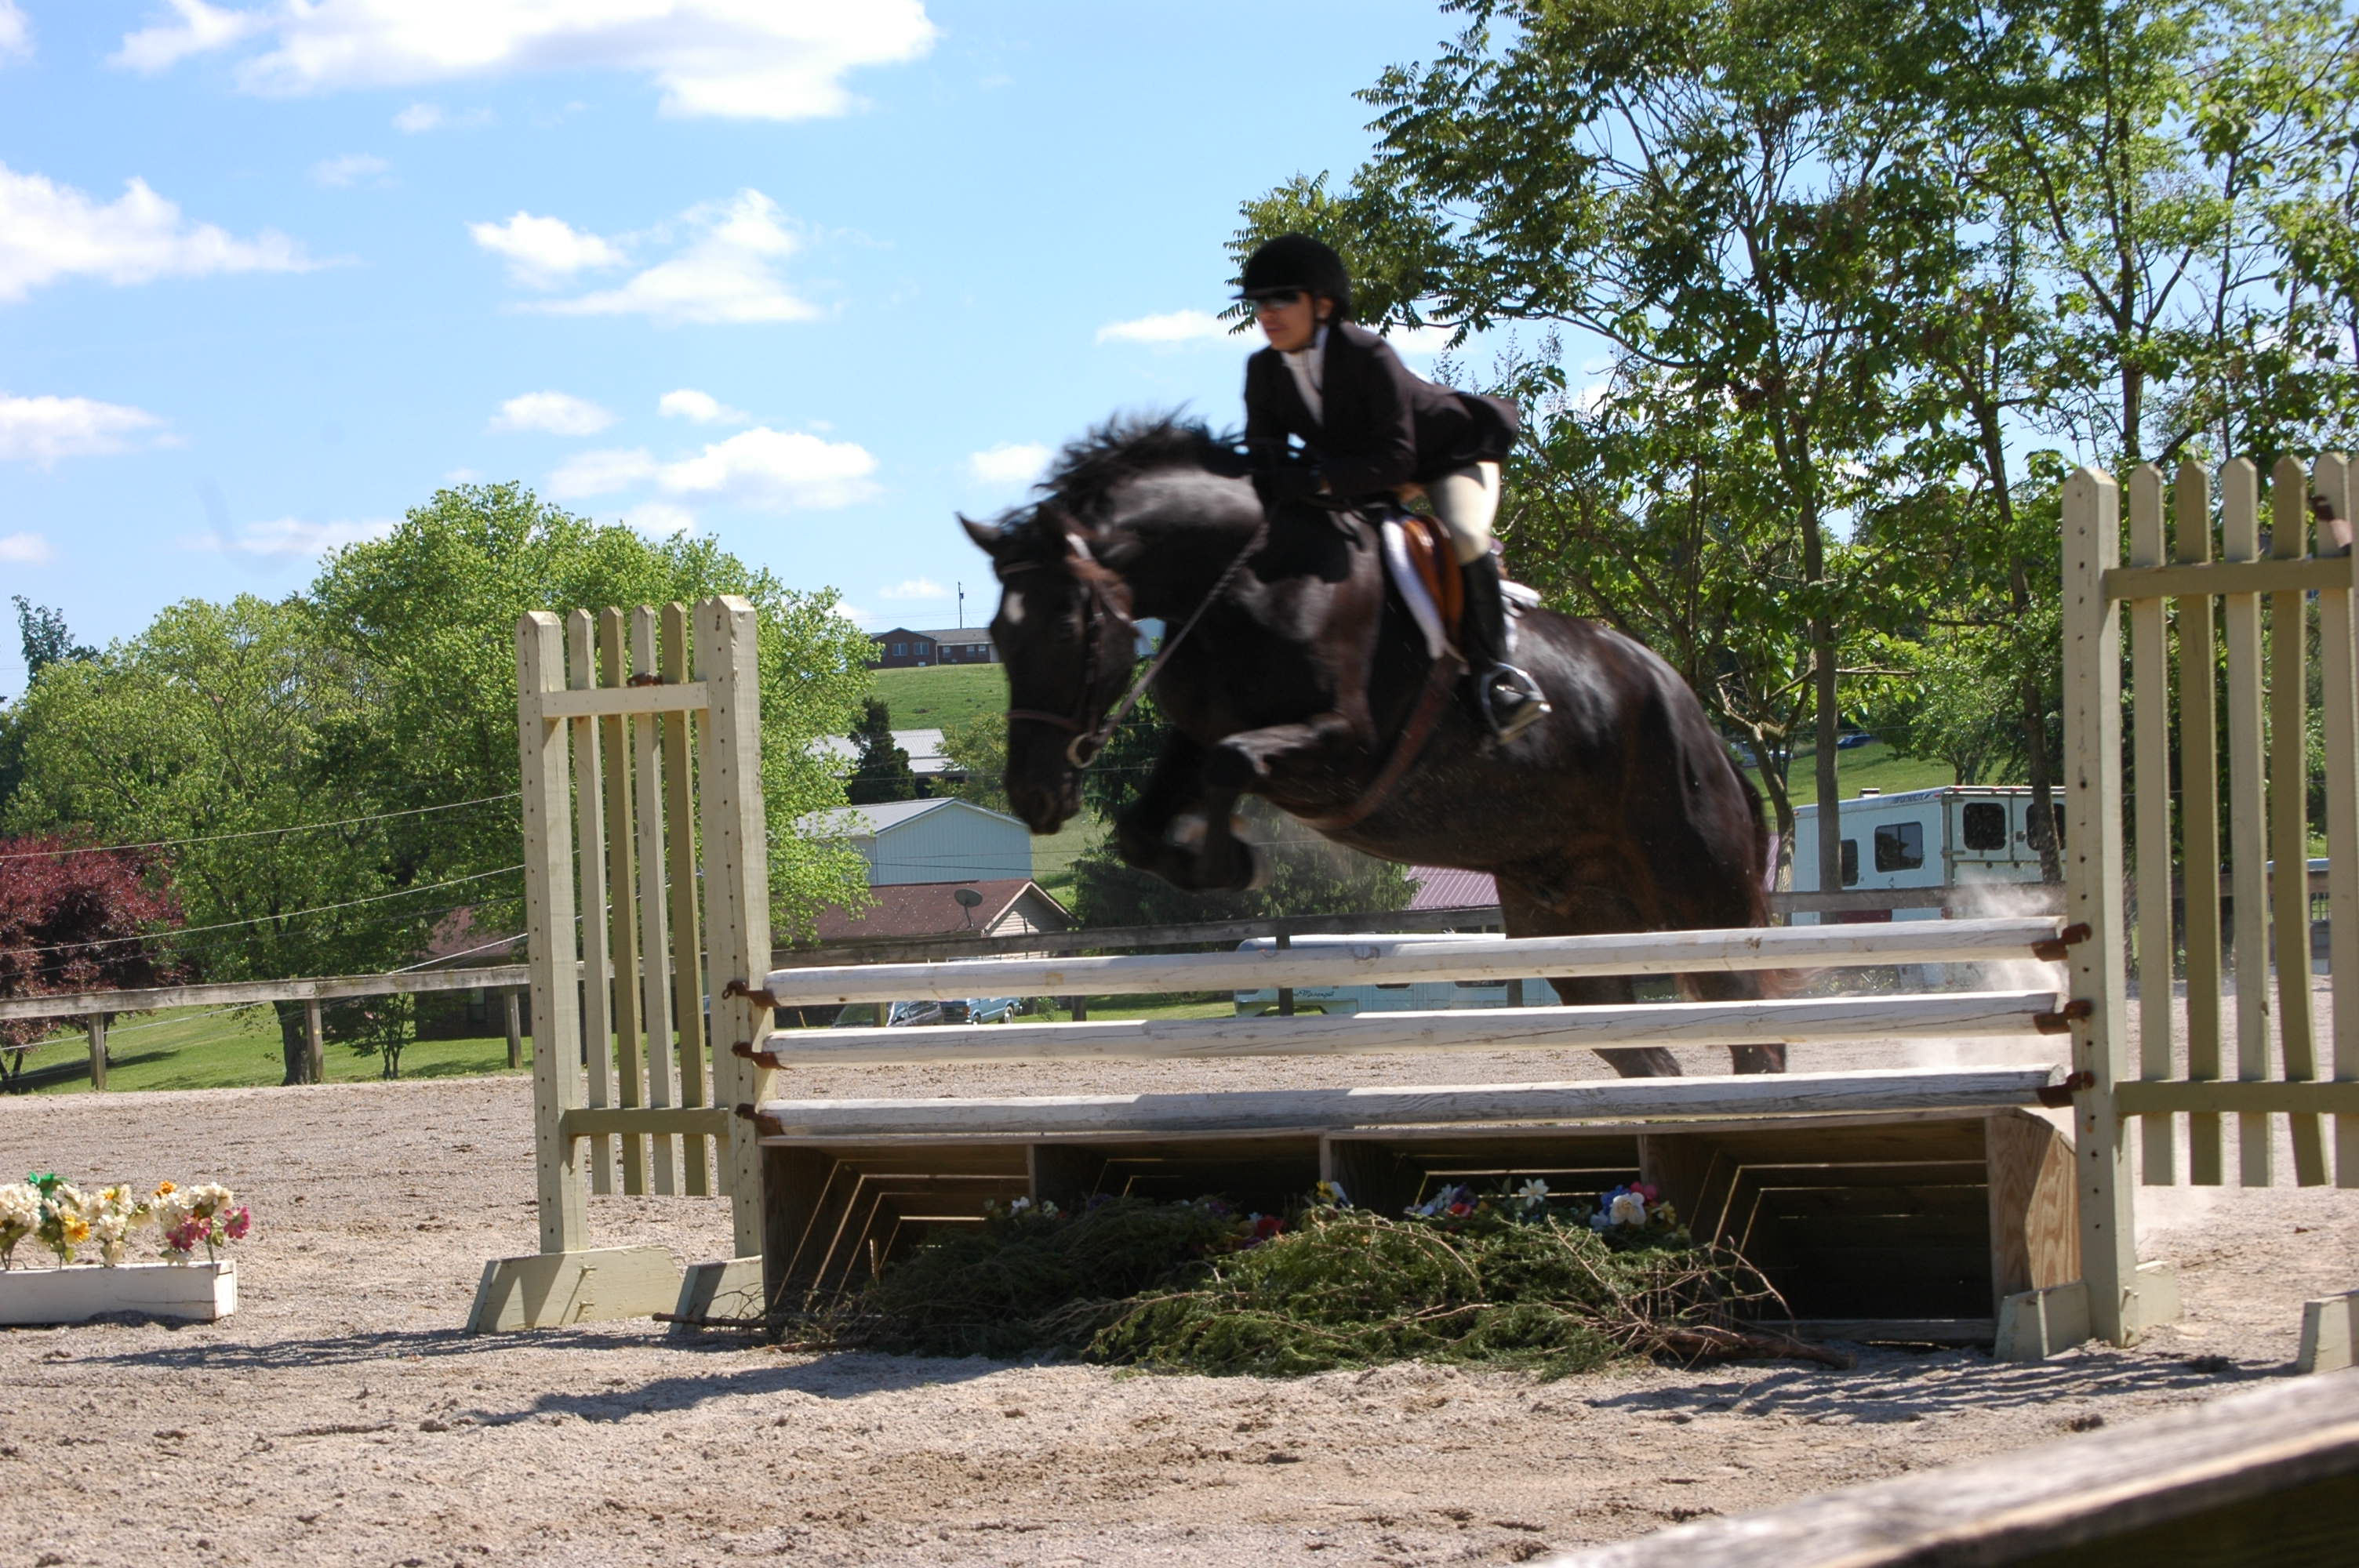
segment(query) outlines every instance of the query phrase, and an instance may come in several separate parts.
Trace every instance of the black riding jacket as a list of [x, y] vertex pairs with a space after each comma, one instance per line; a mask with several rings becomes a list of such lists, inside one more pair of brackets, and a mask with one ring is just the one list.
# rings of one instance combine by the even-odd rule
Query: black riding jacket
[[1280, 351], [1266, 347], [1248, 357], [1245, 380], [1246, 438], [1258, 455], [1276, 456], [1289, 435], [1301, 438], [1335, 495], [1353, 499], [1388, 493], [1404, 482], [1429, 482], [1480, 460], [1503, 460], [1520, 427], [1512, 403], [1434, 384], [1413, 374], [1384, 338], [1349, 322], [1329, 323], [1319, 384], [1324, 418], [1313, 418]]

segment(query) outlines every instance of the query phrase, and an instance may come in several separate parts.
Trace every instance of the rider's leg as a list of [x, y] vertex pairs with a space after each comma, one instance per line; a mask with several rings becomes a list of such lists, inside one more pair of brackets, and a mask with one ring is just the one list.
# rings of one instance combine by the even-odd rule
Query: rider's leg
[[1471, 669], [1476, 708], [1500, 739], [1512, 739], [1550, 710], [1533, 677], [1507, 662], [1507, 611], [1496, 562], [1491, 551], [1491, 525], [1499, 503], [1500, 464], [1485, 461], [1460, 470], [1425, 486], [1437, 516], [1446, 529], [1464, 581], [1466, 603], [1462, 623], [1462, 645]]

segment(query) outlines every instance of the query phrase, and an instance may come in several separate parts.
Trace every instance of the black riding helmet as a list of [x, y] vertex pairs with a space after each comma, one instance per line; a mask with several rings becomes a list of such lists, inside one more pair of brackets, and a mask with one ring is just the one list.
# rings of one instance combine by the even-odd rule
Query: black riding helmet
[[1335, 319], [1348, 319], [1352, 313], [1351, 282], [1346, 267], [1337, 253], [1323, 243], [1305, 234], [1288, 233], [1266, 242], [1252, 254], [1244, 269], [1238, 297], [1250, 300], [1268, 295], [1299, 290], [1333, 300]]

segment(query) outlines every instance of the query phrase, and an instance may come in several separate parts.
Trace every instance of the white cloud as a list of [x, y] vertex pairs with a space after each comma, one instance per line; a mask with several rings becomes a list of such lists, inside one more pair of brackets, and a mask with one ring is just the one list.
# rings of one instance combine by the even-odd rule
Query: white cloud
[[580, 437], [594, 434], [614, 424], [616, 416], [600, 406], [562, 392], [546, 391], [519, 395], [505, 401], [488, 427], [495, 431], [540, 431], [562, 436]]
[[877, 598], [886, 600], [942, 600], [951, 597], [951, 590], [938, 583], [925, 578], [914, 578], [877, 589]]
[[397, 526], [392, 520], [313, 522], [291, 517], [245, 524], [233, 538], [214, 531], [185, 540], [189, 548], [268, 557], [314, 556], [355, 543], [386, 537]]
[[166, 0], [178, 18], [177, 24], [158, 24], [125, 36], [119, 50], [109, 62], [144, 72], [162, 71], [187, 56], [230, 46], [268, 26], [268, 18], [262, 13], [211, 5], [203, 0]]
[[703, 496], [768, 511], [835, 508], [865, 500], [878, 492], [870, 476], [877, 466], [874, 457], [855, 443], [827, 441], [802, 432], [782, 432], [758, 427], [706, 448], [701, 455], [666, 465], [657, 478], [660, 487], [670, 493]]
[[1455, 328], [1428, 325], [1417, 328], [1395, 328], [1386, 335], [1386, 340], [1400, 355], [1433, 356], [1447, 351], [1451, 338], [1454, 335]]
[[0, 164], [0, 303], [20, 300], [33, 288], [70, 276], [92, 276], [117, 284], [140, 283], [165, 276], [234, 272], [305, 270], [314, 265], [296, 243], [267, 230], [251, 240], [238, 240], [212, 224], [187, 224], [177, 207], [134, 177], [115, 202], [101, 204], [83, 193], [35, 174], [19, 174]]
[[386, 159], [373, 155], [353, 154], [319, 161], [312, 166], [311, 174], [316, 182], [325, 187], [342, 188], [387, 173], [392, 166]]
[[651, 481], [665, 494], [776, 512], [830, 509], [851, 504], [875, 495], [875, 458], [857, 444], [825, 441], [814, 436], [758, 427], [704, 448], [701, 453], [669, 463], [659, 462], [644, 449], [605, 449], [578, 454], [551, 473], [545, 488], [554, 499], [576, 499], [610, 493]]
[[1231, 324], [1206, 311], [1192, 309], [1182, 309], [1105, 325], [1096, 332], [1096, 341], [1137, 343], [1159, 346], [1224, 340], [1231, 336]]
[[21, 565], [37, 565], [45, 564], [54, 559], [54, 550], [43, 535], [28, 532], [19, 532], [0, 536], [0, 562]]
[[778, 206], [762, 192], [748, 189], [728, 201], [702, 204], [683, 214], [682, 221], [696, 235], [671, 258], [636, 274], [618, 287], [569, 299], [535, 305], [528, 308], [570, 315], [644, 314], [660, 322], [740, 324], [808, 319], [819, 315], [817, 308], [791, 293], [774, 268], [801, 247], [799, 240], [785, 228]]
[[623, 522], [642, 535], [653, 538], [664, 538], [688, 531], [695, 525], [697, 516], [686, 508], [662, 502], [647, 502], [631, 508], [623, 514]]
[[964, 463], [969, 477], [978, 482], [998, 486], [1024, 485], [1039, 476], [1051, 454], [1046, 446], [1036, 443], [1005, 443], [969, 455]]
[[30, 57], [33, 52], [32, 38], [29, 22], [15, 0], [0, 0], [0, 61], [12, 57]]
[[23, 397], [0, 394], [0, 460], [24, 461], [46, 468], [60, 458], [105, 454], [127, 449], [142, 438], [161, 430], [163, 420], [139, 408], [83, 398], [49, 395]]
[[844, 114], [855, 104], [842, 80], [858, 68], [905, 62], [924, 55], [936, 35], [919, 0], [864, 0], [856, 5], [824, 0], [608, 0], [564, 5], [544, 0], [480, 0], [427, 5], [415, 0], [296, 0], [234, 9], [193, 0], [168, 0], [178, 19], [127, 35], [113, 62], [141, 71], [159, 71], [191, 55], [230, 48], [266, 34], [268, 46], [238, 60], [234, 77], [245, 91], [269, 95], [293, 95], [553, 71], [613, 70], [652, 78], [667, 114], [785, 120]]
[[750, 415], [722, 404], [702, 391], [682, 388], [667, 393], [658, 401], [658, 413], [664, 416], [684, 418], [695, 423], [735, 425], [750, 422]]
[[577, 454], [564, 461], [549, 477], [545, 487], [550, 496], [559, 499], [576, 499], [610, 493], [654, 478], [658, 465], [646, 449], [603, 449]]
[[560, 219], [533, 216], [521, 211], [505, 223], [477, 222], [468, 224], [469, 232], [478, 245], [506, 259], [512, 277], [529, 287], [546, 288], [564, 283], [578, 272], [620, 265], [626, 258], [620, 248], [598, 235], [575, 230]]
[[410, 104], [394, 115], [390, 124], [404, 135], [419, 135], [443, 129], [473, 129], [491, 124], [495, 117], [491, 109], [482, 108], [453, 114], [432, 103], [422, 102]]

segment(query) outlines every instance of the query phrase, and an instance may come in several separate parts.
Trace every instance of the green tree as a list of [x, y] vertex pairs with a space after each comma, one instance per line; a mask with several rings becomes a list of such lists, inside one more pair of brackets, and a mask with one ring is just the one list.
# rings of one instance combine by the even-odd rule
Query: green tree
[[[364, 721], [376, 688], [327, 638], [308, 602], [242, 596], [225, 606], [192, 600], [168, 607], [144, 633], [92, 660], [50, 665], [20, 706], [27, 733], [26, 774], [10, 811], [18, 831], [74, 829], [106, 842], [176, 841], [167, 862], [187, 924], [156, 946], [205, 978], [223, 979], [366, 971], [417, 953], [436, 921], [460, 906], [514, 891], [514, 875], [451, 881], [431, 875], [377, 819], [382, 802], [363, 776], [323, 765], [325, 737]], [[301, 1006], [291, 1003], [278, 1009], [289, 1083], [302, 1072]]]
[[967, 777], [951, 789], [958, 797], [992, 810], [1012, 814], [1005, 785], [1007, 752], [1006, 723], [1003, 713], [987, 711], [945, 730], [942, 746], [944, 755], [966, 773]]
[[[691, 602], [720, 593], [745, 595], [759, 611], [763, 756], [775, 921], [788, 930], [806, 928], [818, 908], [864, 897], [862, 862], [840, 841], [799, 834], [795, 824], [844, 801], [831, 763], [811, 742], [847, 729], [866, 685], [867, 638], [833, 612], [833, 595], [788, 592], [767, 572], [749, 568], [710, 539], [681, 535], [654, 542], [620, 524], [601, 525], [542, 502], [518, 484], [450, 487], [410, 513], [388, 537], [347, 547], [326, 561], [311, 591], [325, 634], [367, 675], [380, 699], [365, 717], [338, 727], [330, 739], [328, 766], [400, 808], [506, 795], [516, 788], [515, 625], [524, 612]], [[444, 875], [515, 863], [521, 856], [515, 806], [497, 803], [399, 820], [393, 830], [421, 865]], [[479, 924], [521, 928], [520, 907], [506, 899], [481, 913]]]
[[892, 731], [888, 707], [881, 698], [865, 697], [860, 722], [846, 733], [857, 749], [853, 768], [845, 784], [845, 798], [853, 805], [880, 804], [922, 798], [927, 791], [911, 769], [907, 752], [897, 743]]

